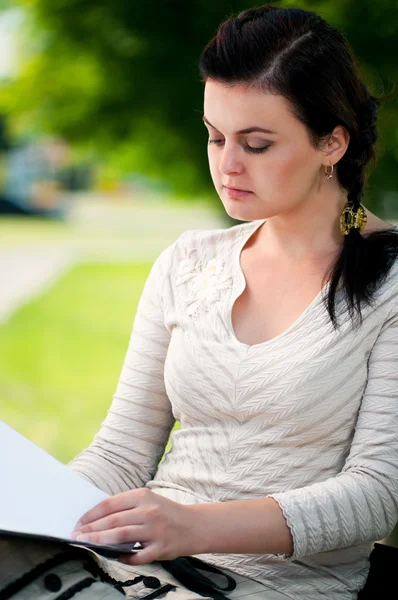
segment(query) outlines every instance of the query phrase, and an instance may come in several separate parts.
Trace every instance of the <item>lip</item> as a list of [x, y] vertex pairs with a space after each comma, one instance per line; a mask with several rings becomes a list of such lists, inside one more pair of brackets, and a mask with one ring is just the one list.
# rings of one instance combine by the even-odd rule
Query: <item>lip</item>
[[237, 198], [241, 198], [246, 197], [249, 195], [253, 193], [253, 192], [227, 186], [224, 186], [225, 189], [227, 193], [230, 197]]

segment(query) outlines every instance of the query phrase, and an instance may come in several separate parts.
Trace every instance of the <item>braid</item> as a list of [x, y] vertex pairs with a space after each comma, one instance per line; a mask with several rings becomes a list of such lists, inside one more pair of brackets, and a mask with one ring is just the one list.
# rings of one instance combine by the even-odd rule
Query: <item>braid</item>
[[[344, 236], [343, 249], [334, 266], [334, 274], [331, 284], [333, 292], [327, 299], [327, 307], [335, 323], [335, 315], [334, 296], [341, 278], [345, 288], [349, 311], [351, 319], [355, 312], [362, 323], [361, 300], [371, 305], [374, 297], [376, 276], [370, 267], [372, 263], [369, 245], [358, 229], [351, 228], [349, 235]], [[338, 176], [341, 184], [348, 191], [347, 202], [352, 203], [355, 211], [359, 208], [363, 198], [366, 178], [365, 167], [370, 160], [376, 161], [375, 146], [378, 137], [376, 124], [378, 110], [381, 103], [377, 98], [371, 96], [367, 88], [360, 82], [361, 91], [364, 99], [363, 107], [357, 114], [357, 128], [351, 139], [346, 152], [338, 164]], [[361, 288], [361, 294], [358, 294], [358, 281], [364, 282]]]

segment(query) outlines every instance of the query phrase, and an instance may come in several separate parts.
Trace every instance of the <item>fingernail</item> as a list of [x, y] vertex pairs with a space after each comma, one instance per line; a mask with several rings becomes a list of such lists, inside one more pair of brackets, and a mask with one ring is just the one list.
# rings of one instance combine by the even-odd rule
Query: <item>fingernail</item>
[[82, 523], [80, 519], [76, 524], [75, 526], [75, 530], [79, 529], [82, 525]]
[[73, 539], [77, 537], [77, 536], [81, 534], [81, 531], [77, 530], [73, 530], [71, 534], [71, 538], [73, 538]]
[[87, 542], [89, 541], [89, 536], [87, 534], [83, 534], [79, 533], [76, 537], [77, 542], [78, 541]]

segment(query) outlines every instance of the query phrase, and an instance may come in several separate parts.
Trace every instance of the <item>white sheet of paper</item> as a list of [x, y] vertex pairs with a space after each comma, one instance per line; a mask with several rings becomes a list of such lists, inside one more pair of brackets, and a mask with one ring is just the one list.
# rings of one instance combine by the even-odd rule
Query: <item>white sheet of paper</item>
[[82, 515], [109, 495], [100, 490], [26, 438], [0, 420], [0, 529], [18, 532], [46, 535], [69, 539], [76, 523]]

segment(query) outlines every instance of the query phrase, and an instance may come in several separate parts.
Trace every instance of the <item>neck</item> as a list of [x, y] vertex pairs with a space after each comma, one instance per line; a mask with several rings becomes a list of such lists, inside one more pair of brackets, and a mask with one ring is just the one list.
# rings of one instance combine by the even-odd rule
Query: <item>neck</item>
[[325, 259], [340, 251], [344, 241], [340, 228], [340, 215], [347, 201], [347, 193], [339, 188], [334, 194], [329, 193], [327, 198], [316, 197], [312, 200], [302, 203], [294, 209], [269, 218], [260, 229], [258, 241], [269, 257], [294, 262], [301, 262]]

